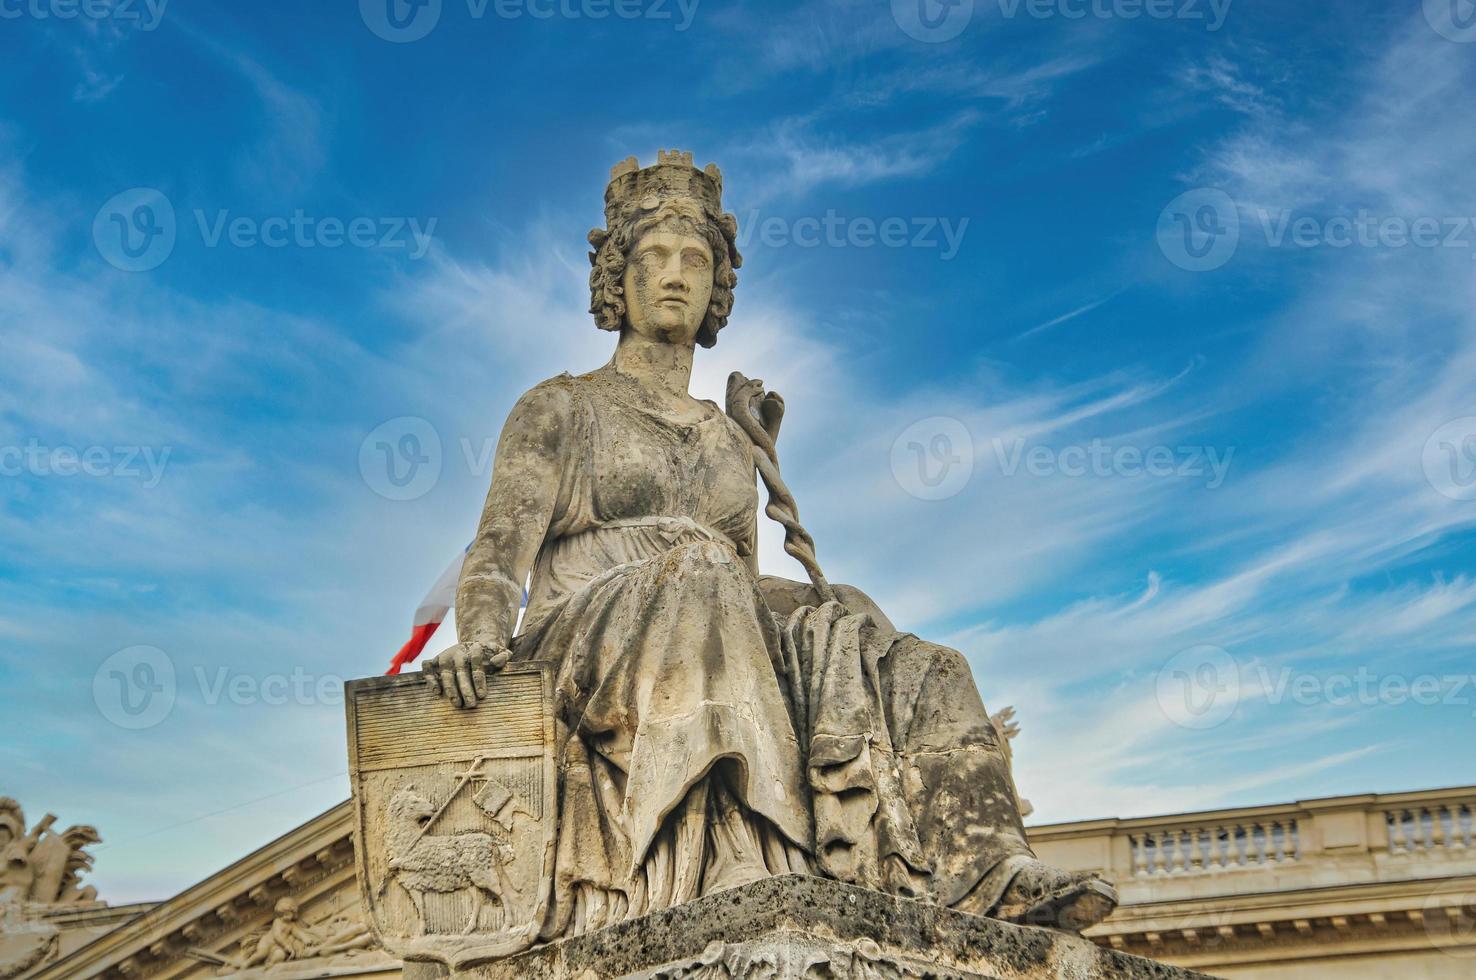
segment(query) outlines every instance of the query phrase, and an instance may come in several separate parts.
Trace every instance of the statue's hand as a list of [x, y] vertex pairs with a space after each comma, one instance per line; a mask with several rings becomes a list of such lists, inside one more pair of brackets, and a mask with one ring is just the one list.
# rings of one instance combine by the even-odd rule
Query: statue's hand
[[454, 646], [424, 663], [421, 670], [427, 685], [436, 695], [445, 697], [453, 706], [460, 708], [472, 708], [487, 697], [487, 676], [503, 668], [511, 657], [511, 652], [503, 646], [485, 642], [473, 642]]

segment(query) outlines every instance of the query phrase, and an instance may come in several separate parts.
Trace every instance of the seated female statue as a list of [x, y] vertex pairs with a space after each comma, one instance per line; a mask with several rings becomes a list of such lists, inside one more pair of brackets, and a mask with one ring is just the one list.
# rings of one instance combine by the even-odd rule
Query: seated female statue
[[[485, 696], [487, 675], [513, 660], [555, 663], [561, 797], [553, 898], [541, 935], [552, 938], [589, 931], [771, 875], [804, 872], [1016, 922], [1079, 930], [1106, 917], [1117, 901], [1109, 884], [1038, 862], [1026, 841], [1007, 755], [960, 653], [897, 631], [864, 593], [838, 585], [828, 599], [813, 586], [760, 575], [755, 560], [758, 497], [753, 436], [713, 402], [697, 400], [688, 391], [695, 347], [713, 347], [730, 314], [739, 265], [735, 218], [721, 210], [718, 169], [695, 170], [688, 154], [663, 153], [656, 167], [620, 164], [606, 192], [607, 227], [590, 233], [592, 311], [598, 325], [619, 335], [611, 362], [591, 373], [546, 380], [519, 398], [502, 431], [489, 496], [457, 590], [458, 644], [423, 668], [428, 684], [468, 711]], [[775, 435], [783, 404], [770, 396], [758, 413]], [[532, 577], [520, 632], [514, 633], [528, 576]]]

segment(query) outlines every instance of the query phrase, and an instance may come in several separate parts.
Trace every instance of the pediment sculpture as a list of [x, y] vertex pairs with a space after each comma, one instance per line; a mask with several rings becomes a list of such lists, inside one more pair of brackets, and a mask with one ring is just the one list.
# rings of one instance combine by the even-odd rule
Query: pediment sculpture
[[28, 829], [23, 807], [13, 798], [0, 797], [0, 978], [15, 977], [50, 959], [57, 952], [58, 929], [44, 919], [47, 913], [62, 909], [100, 906], [95, 888], [81, 884], [81, 876], [93, 866], [93, 859], [86, 849], [102, 841], [94, 827], [76, 824], [60, 831], [55, 829], [56, 815], [47, 814]]

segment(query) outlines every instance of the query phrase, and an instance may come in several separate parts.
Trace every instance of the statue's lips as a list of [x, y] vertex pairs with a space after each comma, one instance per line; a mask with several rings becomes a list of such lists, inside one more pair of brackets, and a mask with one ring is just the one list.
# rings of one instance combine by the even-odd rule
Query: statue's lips
[[679, 296], [662, 297], [657, 302], [657, 306], [680, 306], [686, 308], [689, 304], [685, 298]]

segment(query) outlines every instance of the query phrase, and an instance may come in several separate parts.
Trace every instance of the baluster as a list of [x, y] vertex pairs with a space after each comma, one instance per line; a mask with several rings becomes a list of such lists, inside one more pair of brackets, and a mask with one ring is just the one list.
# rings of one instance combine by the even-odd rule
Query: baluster
[[1133, 872], [1135, 876], [1145, 876], [1148, 872], [1147, 839], [1146, 835], [1130, 836], [1130, 844], [1132, 852]]
[[1154, 861], [1154, 873], [1163, 874], [1167, 873], [1167, 865], [1168, 857], [1165, 851], [1167, 836], [1165, 832], [1158, 832], [1153, 835], [1155, 844]]
[[1445, 822], [1447, 807], [1441, 803], [1431, 807], [1432, 823], [1430, 844], [1433, 849], [1442, 849], [1446, 847], [1447, 837]]
[[1300, 831], [1299, 822], [1294, 819], [1290, 822], [1292, 839], [1291, 850], [1291, 856], [1292, 860], [1298, 860], [1301, 856], [1300, 843]]
[[1182, 836], [1182, 832], [1176, 830], [1171, 832], [1170, 837], [1172, 844], [1172, 857], [1170, 873], [1181, 873], [1185, 867], [1185, 846]]
[[1403, 811], [1396, 810], [1386, 814], [1389, 831], [1390, 852], [1400, 853], [1408, 850], [1408, 844], [1404, 833], [1403, 818]]
[[1191, 831], [1191, 855], [1192, 865], [1195, 872], [1204, 872], [1208, 867], [1208, 853], [1207, 832], [1202, 828], [1196, 828]]

